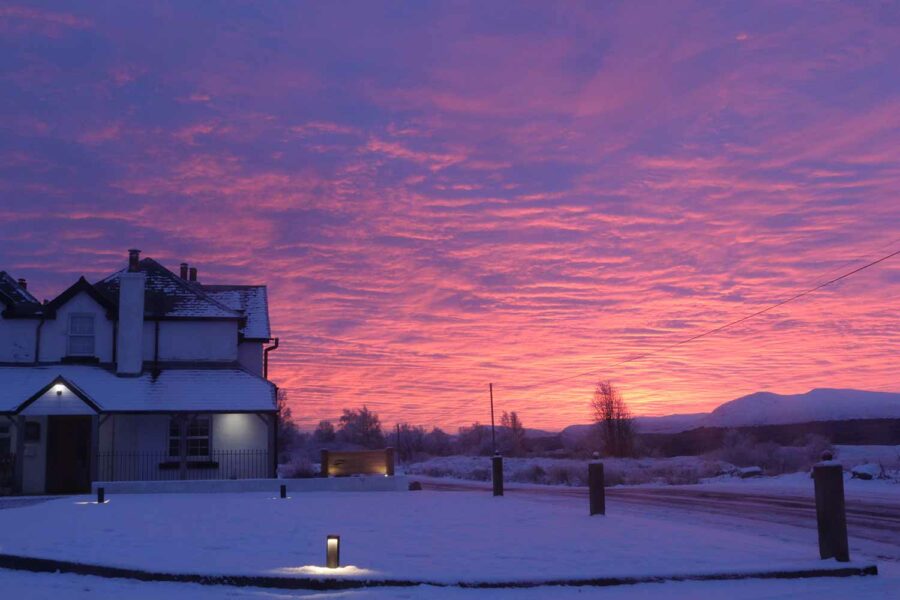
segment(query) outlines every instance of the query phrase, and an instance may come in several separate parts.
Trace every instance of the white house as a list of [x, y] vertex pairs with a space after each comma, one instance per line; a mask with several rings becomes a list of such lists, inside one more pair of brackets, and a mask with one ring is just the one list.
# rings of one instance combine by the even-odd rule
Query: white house
[[86, 492], [93, 481], [274, 477], [276, 462], [276, 387], [267, 380], [267, 353], [278, 345], [265, 346], [271, 341], [266, 286], [206, 285], [197, 281], [197, 271], [183, 262], [177, 275], [150, 258], [140, 259], [139, 250], [130, 250], [128, 267], [92, 284], [82, 278], [50, 302], [41, 303], [28, 291], [26, 281], [0, 274], [0, 490], [31, 494]]

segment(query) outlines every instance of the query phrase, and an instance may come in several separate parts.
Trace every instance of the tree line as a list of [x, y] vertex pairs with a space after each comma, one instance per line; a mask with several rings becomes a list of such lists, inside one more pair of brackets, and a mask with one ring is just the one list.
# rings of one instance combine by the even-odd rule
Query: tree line
[[[279, 451], [283, 458], [300, 451], [308, 454], [311, 460], [320, 449], [377, 449], [392, 445], [396, 450], [401, 461], [411, 461], [423, 456], [472, 455], [489, 455], [497, 452], [507, 456], [524, 456], [535, 449], [535, 443], [527, 438], [525, 426], [516, 411], [503, 412], [493, 435], [490, 426], [477, 421], [468, 426], [460, 427], [454, 435], [438, 427], [427, 428], [409, 423], [401, 423], [385, 432], [378, 414], [364, 405], [360, 408], [344, 408], [337, 421], [322, 420], [312, 432], [301, 432], [293, 421], [284, 390], [279, 390], [278, 400], [279, 420]], [[633, 456], [635, 452], [635, 431], [634, 420], [620, 391], [609, 381], [600, 381], [596, 386], [590, 405], [595, 426], [587, 444], [605, 455], [620, 457]]]

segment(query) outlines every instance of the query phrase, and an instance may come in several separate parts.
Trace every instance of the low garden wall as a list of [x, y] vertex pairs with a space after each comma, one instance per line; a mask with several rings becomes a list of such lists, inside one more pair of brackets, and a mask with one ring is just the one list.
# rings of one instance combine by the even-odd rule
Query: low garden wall
[[96, 493], [97, 487], [103, 487], [107, 494], [156, 493], [221, 493], [270, 492], [277, 496], [280, 485], [286, 485], [289, 493], [316, 492], [349, 492], [402, 491], [408, 489], [408, 478], [404, 476], [391, 476], [376, 475], [333, 478], [217, 480], [133, 481], [96, 482], [92, 483], [92, 493]]

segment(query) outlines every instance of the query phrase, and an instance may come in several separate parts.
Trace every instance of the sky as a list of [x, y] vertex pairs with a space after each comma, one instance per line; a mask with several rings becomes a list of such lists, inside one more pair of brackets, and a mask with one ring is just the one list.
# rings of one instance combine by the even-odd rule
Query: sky
[[287, 391], [296, 421], [305, 428], [365, 403], [388, 425], [400, 421], [447, 428], [489, 420], [488, 383], [493, 383], [497, 411], [516, 411], [528, 427], [554, 428], [590, 420], [591, 391], [600, 378], [617, 384], [636, 415], [700, 412], [757, 390], [796, 394], [819, 386], [898, 391], [900, 256], [724, 332], [623, 365], [613, 365], [731, 321], [900, 248], [900, 5], [892, 2], [152, 2], [16, 2], [0, 1], [0, 268], [25, 279], [38, 298], [52, 298], [82, 275], [96, 279], [123, 267], [131, 246], [175, 269], [182, 260], [197, 266], [204, 283], [266, 283], [278, 350], [272, 354], [272, 380]]

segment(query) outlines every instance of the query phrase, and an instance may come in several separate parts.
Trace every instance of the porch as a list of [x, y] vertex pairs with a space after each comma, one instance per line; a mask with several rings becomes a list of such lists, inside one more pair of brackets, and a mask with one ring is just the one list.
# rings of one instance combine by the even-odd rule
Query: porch
[[0, 380], [5, 394], [0, 400], [0, 484], [0, 493], [33, 494], [87, 493], [95, 481], [110, 481], [275, 478], [277, 415], [275, 408], [273, 384], [238, 368], [172, 368], [131, 377], [120, 377], [105, 367], [81, 365], [40, 365], [24, 367], [0, 367]]
[[0, 457], [0, 494], [60, 494], [89, 492], [94, 481], [153, 481], [275, 478], [276, 474], [276, 413], [262, 413], [203, 413], [56, 415], [35, 415], [7, 417], [8, 444], [12, 451]]

